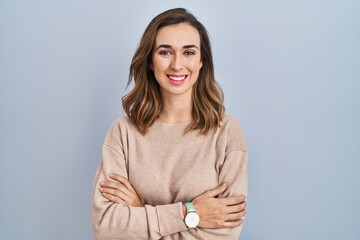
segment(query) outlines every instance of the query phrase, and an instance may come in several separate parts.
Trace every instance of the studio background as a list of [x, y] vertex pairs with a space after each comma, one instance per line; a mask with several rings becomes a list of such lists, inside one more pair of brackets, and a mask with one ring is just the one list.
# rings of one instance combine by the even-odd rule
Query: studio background
[[225, 93], [227, 113], [236, 117], [243, 127], [249, 151], [249, 178], [248, 209], [241, 240], [356, 240], [360, 239], [360, 153], [360, 2], [355, 0], [310, 0], [194, 1], [136, 0], [132, 1], [98, 0], [0, 0], [0, 239], [59, 240], [84, 240], [93, 239], [90, 220], [93, 177], [101, 156], [101, 146], [105, 135], [112, 122], [122, 114], [121, 98], [125, 93], [129, 64], [142, 34], [149, 21], [162, 11], [176, 7], [185, 7], [195, 14], [209, 31], [213, 48], [216, 78]]

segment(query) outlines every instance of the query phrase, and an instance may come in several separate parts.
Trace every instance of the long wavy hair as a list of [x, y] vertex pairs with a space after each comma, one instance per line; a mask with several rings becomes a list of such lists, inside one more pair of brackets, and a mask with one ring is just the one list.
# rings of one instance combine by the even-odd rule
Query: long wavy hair
[[160, 88], [150, 67], [152, 60], [152, 53], [156, 35], [159, 29], [169, 25], [182, 23], [186, 22], [198, 30], [200, 37], [200, 49], [203, 65], [200, 70], [198, 78], [192, 88], [192, 119], [185, 131], [186, 132], [199, 129], [201, 134], [207, 134], [211, 129], [215, 129], [219, 126], [225, 112], [223, 92], [215, 80], [213, 60], [210, 41], [205, 27], [187, 10], [183, 8], [177, 8], [165, 11], [154, 18], [147, 27], [142, 37], [135, 53], [132, 59], [127, 86], [134, 80], [135, 83], [133, 89], [126, 95], [122, 99], [123, 108], [131, 122], [135, 125], [140, 132], [145, 135], [149, 129], [159, 116], [162, 109], [162, 100], [160, 92]]

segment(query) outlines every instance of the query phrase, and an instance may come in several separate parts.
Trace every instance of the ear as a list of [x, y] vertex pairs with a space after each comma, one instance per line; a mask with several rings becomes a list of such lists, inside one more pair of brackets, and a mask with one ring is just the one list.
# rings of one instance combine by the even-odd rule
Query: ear
[[154, 68], [152, 63], [151, 64], [150, 62], [149, 67], [153, 72], [154, 70]]
[[199, 68], [200, 70], [203, 66], [203, 59], [201, 59], [200, 62], [200, 68]]

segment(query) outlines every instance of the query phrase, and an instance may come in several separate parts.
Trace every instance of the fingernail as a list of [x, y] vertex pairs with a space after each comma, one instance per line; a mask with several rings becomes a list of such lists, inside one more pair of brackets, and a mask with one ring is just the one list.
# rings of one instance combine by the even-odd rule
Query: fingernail
[[115, 175], [112, 173], [108, 175], [111, 177], [113, 177]]
[[227, 183], [225, 181], [222, 185], [222, 187], [227, 186]]

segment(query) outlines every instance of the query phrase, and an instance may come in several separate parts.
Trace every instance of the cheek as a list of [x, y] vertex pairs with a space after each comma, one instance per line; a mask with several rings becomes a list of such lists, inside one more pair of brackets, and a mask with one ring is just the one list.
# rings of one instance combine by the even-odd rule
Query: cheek
[[153, 61], [153, 68], [155, 69], [153, 69], [155, 76], [159, 76], [163, 74], [165, 73], [163, 72], [166, 72], [169, 67], [169, 63], [168, 65], [167, 61], [162, 61], [164, 60], [160, 61], [157, 60]]
[[152, 66], [153, 66], [153, 70], [156, 81], [158, 81], [163, 78], [164, 72], [165, 72], [167, 68], [166, 61], [157, 59], [158, 58], [153, 58], [152, 61], [153, 61]]
[[153, 69], [158, 71], [165, 70], [168, 66], [168, 61], [165, 59], [160, 59], [155, 57], [152, 59], [153, 65]]
[[188, 65], [191, 70], [191, 71], [196, 72], [200, 70], [202, 66], [202, 64], [200, 60], [196, 61], [192, 61], [191, 63], [190, 61]]

